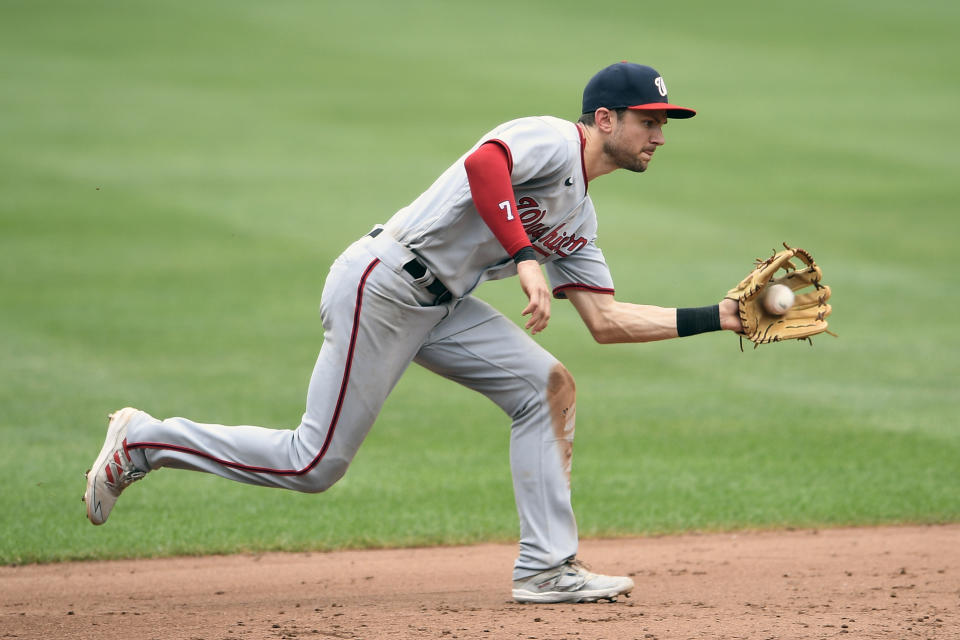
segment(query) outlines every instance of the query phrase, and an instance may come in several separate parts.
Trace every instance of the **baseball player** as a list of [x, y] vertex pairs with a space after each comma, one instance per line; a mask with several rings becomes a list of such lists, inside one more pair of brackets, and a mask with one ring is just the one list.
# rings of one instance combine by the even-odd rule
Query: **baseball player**
[[485, 280], [517, 276], [526, 300], [524, 329], [535, 335], [549, 325], [551, 298], [569, 299], [598, 343], [652, 341], [723, 329], [741, 330], [734, 300], [699, 308], [664, 308], [616, 301], [611, 275], [597, 242], [597, 216], [587, 188], [594, 179], [620, 168], [643, 173], [664, 141], [663, 128], [669, 118], [694, 117], [695, 111], [669, 103], [663, 77], [651, 67], [622, 62], [600, 70], [585, 86], [581, 119], [575, 123], [547, 116], [519, 118], [494, 128], [445, 171], [421, 196], [346, 249], [331, 266], [320, 300], [324, 339], [309, 385], [302, 422], [295, 430], [202, 424], [180, 417], [162, 420], [130, 407], [112, 413], [104, 446], [87, 475], [86, 509], [92, 524], [104, 524], [122, 490], [151, 471], [164, 467], [208, 472], [243, 483], [320, 493], [340, 480], [377, 417], [387, 396], [411, 361], [488, 396], [512, 419], [510, 461], [520, 528], [520, 547], [513, 571], [513, 596], [516, 601], [549, 603], [612, 600], [635, 587], [631, 578], [592, 574], [577, 558], [578, 534], [570, 496], [570, 474], [576, 410], [574, 379], [565, 367], [516, 324], [471, 294]]

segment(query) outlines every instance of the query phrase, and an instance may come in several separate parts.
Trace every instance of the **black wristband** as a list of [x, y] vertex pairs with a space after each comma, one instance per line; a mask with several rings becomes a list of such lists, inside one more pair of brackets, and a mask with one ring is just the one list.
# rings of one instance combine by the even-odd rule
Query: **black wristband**
[[693, 308], [678, 308], [676, 311], [676, 316], [678, 336], [683, 337], [707, 332], [716, 331], [721, 329], [719, 308], [719, 304], [710, 306]]
[[517, 263], [528, 260], [536, 260], [536, 254], [532, 246], [528, 245], [528, 246], [522, 248], [516, 252], [513, 256], [513, 261]]

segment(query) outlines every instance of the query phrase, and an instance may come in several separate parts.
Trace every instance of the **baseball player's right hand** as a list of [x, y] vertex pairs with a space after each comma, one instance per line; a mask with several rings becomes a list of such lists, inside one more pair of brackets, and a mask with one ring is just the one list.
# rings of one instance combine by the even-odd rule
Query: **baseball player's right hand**
[[550, 317], [550, 291], [540, 266], [536, 260], [526, 260], [516, 264], [522, 290], [529, 298], [529, 303], [522, 312], [523, 316], [531, 315], [525, 326], [533, 336], [546, 328]]

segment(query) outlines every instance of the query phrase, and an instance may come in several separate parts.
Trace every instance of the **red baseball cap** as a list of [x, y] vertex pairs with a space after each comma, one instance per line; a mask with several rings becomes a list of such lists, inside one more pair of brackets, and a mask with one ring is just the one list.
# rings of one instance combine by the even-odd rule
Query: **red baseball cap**
[[609, 109], [624, 108], [639, 110], [665, 110], [668, 118], [682, 119], [694, 117], [696, 110], [668, 103], [666, 84], [661, 75], [651, 67], [623, 61], [609, 66], [596, 73], [586, 85], [583, 95], [582, 113], [592, 113], [602, 106]]

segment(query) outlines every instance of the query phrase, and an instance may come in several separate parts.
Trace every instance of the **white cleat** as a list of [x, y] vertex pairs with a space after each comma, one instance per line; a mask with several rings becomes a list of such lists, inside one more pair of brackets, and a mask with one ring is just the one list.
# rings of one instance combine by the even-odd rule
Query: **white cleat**
[[109, 415], [108, 429], [104, 445], [90, 470], [86, 474], [87, 485], [83, 500], [86, 504], [88, 519], [95, 525], [104, 524], [119, 496], [126, 487], [143, 477], [147, 473], [134, 467], [127, 449], [126, 437], [129, 421], [139, 410], [127, 407]]
[[635, 586], [633, 580], [628, 577], [609, 576], [591, 573], [580, 561], [574, 559], [560, 566], [529, 577], [514, 581], [512, 593], [514, 601], [525, 603], [571, 603], [594, 602], [601, 600], [615, 601], [618, 595], [628, 595]]

